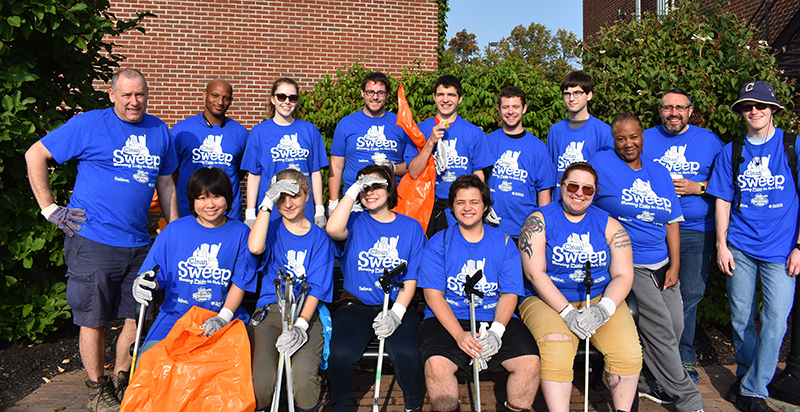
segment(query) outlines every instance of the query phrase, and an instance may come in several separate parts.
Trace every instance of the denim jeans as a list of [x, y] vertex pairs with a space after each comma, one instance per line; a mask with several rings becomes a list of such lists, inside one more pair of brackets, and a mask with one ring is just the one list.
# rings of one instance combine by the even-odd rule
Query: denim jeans
[[[727, 280], [727, 289], [731, 311], [735, 357], [737, 364], [736, 377], [744, 376], [741, 385], [741, 395], [764, 398], [768, 396], [767, 384], [771, 381], [776, 370], [780, 349], [787, 327], [787, 320], [794, 301], [795, 279], [787, 275], [784, 262], [775, 263], [762, 261], [751, 257], [728, 243], [736, 268]], [[756, 281], [760, 274], [763, 296], [763, 303], [760, 316], [761, 326], [760, 336], [756, 330], [755, 316], [757, 312]]]
[[[369, 306], [355, 304], [341, 307], [332, 313], [333, 332], [331, 340], [327, 374], [331, 396], [331, 406], [335, 412], [346, 412], [348, 405], [348, 395], [352, 385], [358, 361], [370, 340], [375, 336], [372, 326], [373, 319], [382, 310], [382, 306]], [[385, 347], [394, 367], [394, 374], [402, 391], [406, 410], [422, 406], [422, 394], [424, 382], [423, 367], [418, 348], [420, 321], [419, 314], [412, 308], [408, 309], [399, 327], [385, 342]]]
[[697, 306], [702, 299], [706, 289], [710, 266], [715, 247], [715, 234], [713, 230], [705, 232], [687, 229], [680, 229], [681, 246], [680, 257], [680, 268], [679, 272], [680, 290], [683, 303], [684, 329], [679, 341], [679, 351], [682, 363], [695, 363], [696, 353], [693, 344], [696, 326]]

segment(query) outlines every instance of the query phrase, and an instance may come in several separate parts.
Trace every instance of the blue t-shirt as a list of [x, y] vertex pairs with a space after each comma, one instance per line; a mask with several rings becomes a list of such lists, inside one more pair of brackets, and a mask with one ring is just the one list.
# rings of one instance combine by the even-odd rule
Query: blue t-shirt
[[[169, 224], [157, 237], [142, 266], [141, 271], [151, 270], [157, 264], [160, 268], [156, 279], [161, 290], [165, 290], [165, 301], [155, 322], [149, 332], [146, 340], [161, 340], [168, 334], [175, 322], [194, 305], [217, 312], [222, 309], [232, 282], [238, 287], [246, 292], [255, 292], [257, 285], [256, 271], [257, 259], [248, 250], [247, 243], [250, 229], [240, 221], [231, 220], [218, 228], [208, 228], [201, 225], [194, 216], [186, 216]], [[250, 316], [241, 305], [235, 312], [235, 317], [247, 323]]]
[[41, 141], [59, 164], [72, 159], [77, 160], [78, 173], [68, 208], [81, 208], [85, 210], [87, 221], [81, 225], [80, 235], [96, 242], [115, 247], [135, 247], [150, 244], [150, 236], [147, 230], [148, 215], [158, 176], [170, 175], [177, 168], [177, 160], [166, 123], [153, 116], [145, 114], [140, 122], [133, 124], [121, 120], [112, 107], [104, 110], [95, 110], [77, 115], [61, 126], [47, 134]]
[[521, 138], [511, 138], [501, 128], [486, 136], [490, 153], [495, 162], [487, 182], [492, 194], [493, 208], [501, 220], [497, 228], [504, 233], [514, 238], [518, 238], [524, 221], [538, 206], [538, 192], [553, 187], [555, 183], [554, 168], [547, 154], [545, 145], [536, 137], [527, 131]]
[[[645, 130], [643, 136], [644, 141], [643, 155], [664, 166], [670, 173], [672, 179], [678, 179], [682, 178], [698, 182], [705, 182], [710, 179], [713, 163], [723, 146], [721, 140], [712, 132], [706, 129], [690, 125], [688, 129], [683, 133], [676, 135], [666, 132], [662, 126], [658, 126]], [[711, 196], [701, 195], [680, 196], [680, 202], [685, 221], [681, 223], [681, 228], [702, 231], [710, 231], [715, 229], [714, 212], [715, 199]]]
[[[444, 297], [457, 319], [465, 320], [469, 319], [469, 302], [463, 290], [467, 275], [472, 275], [479, 269], [483, 269], [483, 278], [477, 283], [476, 288], [484, 293], [484, 298], [475, 297], [476, 304], [475, 311], [476, 321], [493, 322], [495, 309], [501, 293], [520, 295], [524, 294], [520, 255], [515, 244], [510, 238], [494, 228], [484, 224], [484, 236], [478, 243], [470, 243], [464, 238], [457, 225], [436, 233], [430, 240], [424, 250], [417, 287], [445, 291]], [[426, 306], [424, 318], [435, 316], [430, 308]]]
[[[435, 196], [440, 199], [447, 199], [451, 183], [459, 176], [472, 173], [492, 165], [494, 160], [489, 153], [485, 135], [481, 129], [458, 116], [444, 132], [442, 140], [448, 147], [447, 169], [442, 174], [436, 173]], [[438, 123], [434, 117], [424, 121], [418, 125], [420, 131], [426, 136], [426, 140], [430, 137], [433, 127]], [[413, 144], [407, 144], [404, 160], [409, 164], [419, 153], [417, 147]], [[436, 154], [436, 148], [432, 153]]]
[[[557, 122], [549, 129], [547, 137], [547, 150], [556, 169], [556, 183], [560, 182], [562, 176], [567, 166], [573, 163], [587, 161], [596, 153], [600, 151], [613, 150], [614, 145], [610, 126], [591, 115], [584, 125], [576, 129], [571, 128], [567, 119]], [[560, 185], [556, 184], [552, 194], [553, 201], [560, 199]]]
[[[320, 133], [314, 125], [306, 121], [295, 119], [291, 125], [283, 126], [276, 124], [272, 118], [255, 126], [250, 133], [242, 162], [242, 169], [261, 177], [256, 206], [260, 205], [270, 185], [272, 177], [277, 173], [288, 168], [293, 168], [303, 173], [309, 180], [311, 185], [311, 174], [329, 166], [324, 142]], [[305, 217], [313, 222], [315, 209], [312, 189], [306, 204]], [[279, 213], [273, 213], [270, 219], [275, 220], [281, 217]]]
[[233, 194], [233, 201], [231, 209], [227, 216], [242, 221], [242, 199], [239, 175], [240, 166], [247, 141], [248, 133], [247, 129], [232, 119], [226, 118], [224, 125], [216, 125], [208, 126], [202, 114], [197, 114], [178, 123], [172, 127], [171, 133], [180, 164], [177, 182], [178, 205], [180, 216], [187, 216], [191, 214], [187, 192], [188, 181], [193, 172], [204, 167], [214, 167], [219, 168], [226, 172], [232, 184]]
[[668, 171], [648, 157], [641, 155], [642, 169], [634, 170], [613, 151], [604, 151], [594, 155], [589, 162], [598, 173], [598, 189], [593, 203], [607, 212], [621, 223], [630, 237], [633, 251], [633, 263], [637, 265], [650, 265], [659, 263], [668, 259], [668, 250], [666, 242], [667, 224], [682, 221], [681, 207]]
[[[554, 284], [569, 302], [585, 301], [586, 291], [584, 284], [585, 270], [585, 261], [589, 261], [592, 269], [591, 273], [594, 283], [590, 291], [592, 298], [602, 295], [611, 278], [608, 271], [610, 262], [610, 248], [606, 239], [605, 232], [609, 217], [608, 213], [593, 205], [589, 206], [584, 217], [578, 222], [571, 222], [565, 215], [561, 201], [546, 205], [538, 210], [544, 216], [546, 243], [547, 274]], [[526, 297], [538, 295], [530, 282], [525, 282]]]
[[[422, 251], [427, 240], [421, 226], [417, 221], [402, 214], [397, 214], [393, 222], [383, 223], [373, 219], [367, 211], [351, 213], [347, 226], [348, 238], [343, 242], [335, 242], [344, 277], [344, 289], [362, 302], [368, 305], [381, 305], [385, 297], [379, 282], [379, 278], [385, 269], [392, 269], [405, 262], [407, 266], [405, 271], [393, 278], [394, 281], [417, 280]], [[390, 287], [390, 299], [395, 302], [400, 289], [394, 285]]]
[[358, 171], [368, 165], [373, 164], [372, 156], [377, 153], [382, 153], [391, 161], [396, 164], [404, 162], [403, 157], [406, 146], [410, 141], [406, 133], [397, 123], [397, 117], [394, 113], [387, 111], [380, 118], [373, 118], [365, 114], [362, 109], [344, 118], [337, 124], [333, 137], [329, 155], [345, 157], [345, 164], [343, 174], [343, 188], [345, 192], [356, 180]]
[[[739, 166], [739, 174], [736, 181], [740, 188], [741, 200], [740, 210], [737, 211], [738, 195], [735, 199], [732, 172], [732, 144], [727, 144], [716, 160], [707, 193], [731, 203], [731, 215], [727, 240], [737, 248], [755, 259], [784, 264], [797, 239], [798, 209], [798, 198], [796, 186], [785, 154], [783, 142], [783, 131], [778, 128], [767, 142], [760, 145], [745, 142], [741, 156], [744, 160]], [[800, 149], [795, 143], [795, 149], [800, 159]]]
[[321, 301], [330, 303], [332, 299], [334, 258], [330, 238], [324, 230], [313, 224], [308, 232], [302, 236], [298, 236], [290, 232], [283, 224], [283, 219], [270, 221], [266, 241], [267, 250], [263, 256], [262, 271], [262, 285], [257, 303], [258, 307], [276, 302], [275, 287], [273, 282], [278, 276], [279, 269], [283, 269], [285, 273], [290, 274], [295, 278], [304, 277], [304, 281], [295, 283], [293, 292], [297, 299], [300, 295], [302, 283], [308, 283], [308, 295], [313, 296]]

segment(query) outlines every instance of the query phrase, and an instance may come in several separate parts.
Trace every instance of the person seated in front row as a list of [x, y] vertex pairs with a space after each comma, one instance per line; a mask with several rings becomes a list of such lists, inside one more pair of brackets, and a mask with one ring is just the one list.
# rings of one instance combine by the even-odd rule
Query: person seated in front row
[[[270, 405], [275, 387], [280, 354], [288, 354], [291, 358], [291, 364], [294, 398], [300, 412], [316, 412], [320, 407], [321, 378], [319, 374], [324, 342], [323, 327], [317, 310], [319, 302], [332, 302], [333, 255], [330, 240], [326, 232], [303, 216], [310, 191], [309, 182], [303, 173], [293, 169], [286, 169], [276, 174], [276, 181], [270, 185], [260, 206], [260, 211], [254, 224], [248, 242], [249, 250], [256, 255], [264, 254], [262, 284], [256, 311], [248, 329], [253, 355], [253, 381], [258, 410], [266, 410]], [[309, 285], [303, 308], [297, 307], [297, 318], [290, 330], [284, 331], [273, 282], [281, 269], [296, 281], [292, 291], [298, 300], [303, 282]], [[270, 215], [276, 208], [282, 218], [270, 221]], [[282, 286], [282, 293], [288, 293], [285, 282]]]
[[[541, 208], [529, 216], [521, 231], [519, 242], [524, 273], [530, 283], [526, 284], [526, 298], [520, 306], [520, 315], [541, 348], [542, 389], [549, 412], [569, 412], [573, 375], [573, 363], [579, 345], [586, 338], [604, 355], [606, 378], [612, 393], [614, 408], [618, 411], [631, 411], [637, 394], [638, 378], [642, 363], [642, 354], [635, 324], [625, 301], [633, 280], [632, 250], [629, 236], [619, 222], [592, 204], [597, 185], [597, 173], [587, 162], [577, 162], [567, 167], [561, 179], [560, 201]], [[591, 266], [592, 287], [590, 305], [586, 308], [585, 267], [587, 260]]]
[[[489, 187], [474, 174], [465, 174], [456, 179], [449, 188], [448, 205], [458, 223], [435, 234], [426, 245], [421, 263], [418, 286], [423, 288], [427, 305], [421, 326], [419, 348], [424, 364], [426, 385], [433, 411], [459, 411], [458, 386], [455, 374], [459, 369], [472, 376], [470, 362], [479, 362], [480, 369], [492, 371], [501, 366], [508, 371], [506, 410], [515, 412], [530, 410], [539, 384], [539, 353], [536, 342], [520, 320], [514, 316], [514, 310], [523, 291], [519, 252], [510, 237], [482, 222], [491, 204]], [[467, 276], [473, 276], [479, 270], [484, 274], [475, 287], [484, 293], [483, 299], [475, 297], [475, 318], [481, 325], [481, 333], [473, 338], [470, 332], [470, 310], [464, 287]]]

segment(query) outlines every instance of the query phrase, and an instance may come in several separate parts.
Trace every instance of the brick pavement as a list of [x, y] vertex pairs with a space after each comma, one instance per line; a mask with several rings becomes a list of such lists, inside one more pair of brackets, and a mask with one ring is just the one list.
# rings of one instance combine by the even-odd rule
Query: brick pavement
[[[80, 370], [59, 375], [6, 411], [9, 412], [72, 412], [85, 411], [86, 391], [83, 381], [87, 378], [85, 371]], [[698, 386], [702, 393], [706, 412], [735, 412], [735, 407], [722, 398], [734, 380], [733, 366], [719, 366], [717, 367], [697, 368], [701, 378]], [[372, 401], [372, 388], [374, 381], [374, 375], [366, 373], [358, 373], [351, 392], [351, 411], [370, 412]], [[481, 398], [482, 410], [488, 412], [502, 410], [502, 402], [498, 403], [495, 399], [504, 399], [504, 374], [491, 374], [488, 379], [481, 382]], [[402, 394], [392, 374], [384, 374], [381, 384], [381, 412], [403, 412]], [[597, 391], [590, 391], [590, 410], [600, 412], [613, 411], [610, 401], [610, 395], [607, 390]], [[460, 386], [460, 400], [464, 411], [470, 410], [472, 405], [471, 384], [467, 385], [463, 383]], [[672, 405], [662, 406], [642, 399], [640, 406], [641, 412], [677, 411]], [[571, 402], [571, 411], [581, 411], [583, 407], [582, 385], [580, 390], [573, 388]], [[538, 412], [543, 412], [547, 410], [542, 397], [538, 395], [533, 409]], [[776, 404], [790, 412], [800, 412], [795, 406]], [[427, 398], [423, 410], [431, 411]], [[331, 408], [324, 408], [322, 412], [331, 412]]]

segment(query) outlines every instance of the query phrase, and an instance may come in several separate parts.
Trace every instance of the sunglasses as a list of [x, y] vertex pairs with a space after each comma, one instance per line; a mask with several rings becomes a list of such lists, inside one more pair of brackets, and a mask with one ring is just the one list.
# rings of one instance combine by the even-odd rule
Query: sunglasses
[[568, 193], [576, 193], [580, 188], [585, 196], [592, 196], [595, 192], [595, 187], [590, 185], [580, 185], [576, 183], [565, 183], [565, 188]]
[[275, 95], [275, 96], [279, 102], [283, 102], [288, 98], [290, 103], [295, 103], [299, 100], [299, 96], [296, 94], [288, 95], [281, 93], [279, 93]]
[[761, 111], [765, 110], [769, 105], [765, 103], [745, 103], [747, 104], [742, 104], [741, 108], [743, 113], [751, 112], [754, 106], [757, 110]]

